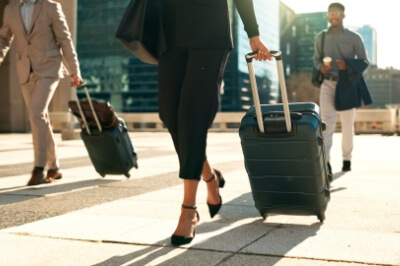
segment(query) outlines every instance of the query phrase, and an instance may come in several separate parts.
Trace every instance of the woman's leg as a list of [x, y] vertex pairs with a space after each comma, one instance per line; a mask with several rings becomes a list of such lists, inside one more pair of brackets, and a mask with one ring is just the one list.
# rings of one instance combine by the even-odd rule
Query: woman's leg
[[[198, 222], [198, 218], [196, 214], [196, 210], [192, 209], [182, 208], [181, 213], [177, 227], [173, 234], [175, 235], [193, 237], [193, 233], [195, 229]], [[190, 207], [196, 207], [196, 198], [199, 181], [186, 179], [184, 181], [184, 196], [182, 205]]]
[[[189, 49], [181, 48], [172, 48], [159, 57], [159, 63], [158, 67], [159, 75], [159, 112], [160, 118], [167, 127], [172, 138], [179, 159], [180, 161], [178, 134], [178, 112], [182, 85], [186, 70], [187, 53]], [[182, 208], [178, 224], [173, 234], [174, 235], [192, 237], [196, 226], [198, 222], [195, 209]], [[199, 180], [184, 180], [184, 196], [182, 205], [195, 208], [197, 191]]]
[[182, 86], [178, 112], [178, 134], [180, 161], [180, 177], [183, 178], [200, 180], [201, 175], [203, 168], [203, 164], [206, 159], [206, 142], [208, 130], [214, 119], [218, 109], [219, 90], [227, 58], [228, 51], [221, 49], [189, 49], [185, 75]]
[[203, 180], [207, 181], [211, 179], [214, 179], [206, 183], [207, 185], [207, 192], [208, 190], [207, 196], [207, 200], [206, 202], [213, 205], [221, 203], [221, 199], [219, 195], [219, 185], [218, 181], [215, 177], [215, 174], [208, 161], [209, 160], [205, 160], [203, 164], [202, 176]]
[[159, 89], [158, 98], [160, 119], [163, 121], [172, 137], [173, 143], [179, 159], [180, 161], [178, 134], [178, 113], [181, 94], [182, 86], [185, 75], [188, 49], [184, 48], [171, 48], [159, 57], [158, 72], [158, 84]]
[[[194, 207], [196, 203], [197, 188], [205, 159], [206, 139], [208, 129], [212, 123], [218, 108], [218, 92], [228, 52], [224, 50], [207, 50], [175, 48], [167, 52], [159, 58], [159, 94], [160, 116], [170, 132], [179, 158], [180, 166], [179, 176], [184, 179], [184, 195], [183, 206]], [[174, 234], [178, 236], [193, 237], [194, 231], [198, 221], [195, 209], [182, 208], [179, 222]], [[215, 203], [211, 199], [209, 203]]]

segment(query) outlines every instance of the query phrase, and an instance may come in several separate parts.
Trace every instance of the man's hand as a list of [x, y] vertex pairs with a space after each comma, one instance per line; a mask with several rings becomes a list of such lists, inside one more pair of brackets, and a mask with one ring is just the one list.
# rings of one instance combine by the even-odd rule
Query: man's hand
[[251, 38], [250, 39], [250, 44], [252, 51], [258, 51], [258, 53], [255, 57], [256, 60], [261, 60], [263, 61], [268, 60], [272, 60], [272, 58], [269, 50], [266, 45], [262, 42], [259, 36], [255, 36]]
[[77, 74], [72, 74], [71, 76], [73, 80], [70, 85], [72, 86], [70, 87], [80, 87], [83, 83], [83, 81], [81, 77]]
[[331, 67], [326, 65], [322, 64], [320, 68], [320, 70], [325, 76], [331, 69]]
[[341, 70], [345, 70], [347, 69], [346, 64], [346, 62], [342, 59], [337, 59], [336, 61], [338, 65], [338, 69]]

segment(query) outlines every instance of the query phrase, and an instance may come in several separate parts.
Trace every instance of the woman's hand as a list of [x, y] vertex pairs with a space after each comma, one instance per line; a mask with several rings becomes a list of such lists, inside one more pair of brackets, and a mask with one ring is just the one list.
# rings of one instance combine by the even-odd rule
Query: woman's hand
[[253, 52], [254, 51], [258, 51], [258, 53], [255, 57], [256, 60], [264, 61], [267, 60], [272, 60], [272, 58], [269, 50], [265, 44], [262, 41], [259, 36], [255, 36], [251, 38], [250, 39], [250, 46]]

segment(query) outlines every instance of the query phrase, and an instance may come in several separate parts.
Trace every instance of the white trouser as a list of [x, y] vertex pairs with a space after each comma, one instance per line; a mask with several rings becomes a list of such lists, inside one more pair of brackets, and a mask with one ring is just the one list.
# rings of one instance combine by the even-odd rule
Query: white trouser
[[355, 114], [355, 108], [343, 111], [336, 111], [334, 102], [335, 98], [336, 86], [337, 82], [328, 80], [325, 80], [321, 86], [320, 99], [321, 114], [322, 120], [326, 125], [326, 129], [323, 133], [326, 152], [326, 158], [329, 163], [330, 159], [330, 152], [332, 145], [333, 139], [333, 135], [335, 131], [336, 123], [336, 112], [338, 112], [340, 118], [342, 133], [342, 156], [343, 160], [351, 160], [353, 147], [354, 126]]

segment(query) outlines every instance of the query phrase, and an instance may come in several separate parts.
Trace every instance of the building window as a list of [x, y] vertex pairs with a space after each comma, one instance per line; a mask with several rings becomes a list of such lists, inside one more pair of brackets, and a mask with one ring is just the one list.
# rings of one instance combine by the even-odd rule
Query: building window
[[291, 20], [291, 13], [292, 12], [288, 11], [286, 13], [286, 23], [289, 24], [290, 24]]
[[290, 43], [287, 43], [286, 46], [286, 55], [290, 55], [291, 52], [290, 49], [291, 48]]
[[290, 65], [287, 65], [286, 68], [286, 75], [288, 78], [291, 74], [291, 70]]
[[296, 37], [296, 26], [292, 26], [292, 37]]

